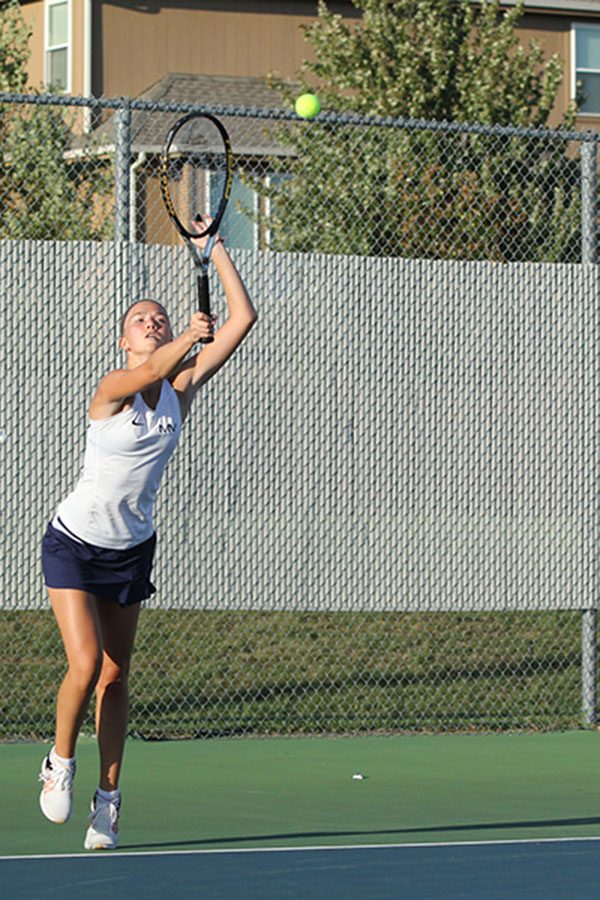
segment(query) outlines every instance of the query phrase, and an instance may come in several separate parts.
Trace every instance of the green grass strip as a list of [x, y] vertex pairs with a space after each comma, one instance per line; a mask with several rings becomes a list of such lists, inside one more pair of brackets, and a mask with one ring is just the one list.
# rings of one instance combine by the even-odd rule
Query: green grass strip
[[[581, 618], [578, 612], [399, 613], [320, 613], [160, 610], [146, 609], [142, 614], [131, 677], [131, 734], [148, 739], [241, 735], [350, 734], [381, 732], [548, 730], [575, 728], [581, 726]], [[53, 735], [54, 698], [66, 665], [55, 622], [48, 611], [12, 612], [0, 614], [0, 675], [3, 687], [0, 709], [0, 739], [43, 739]], [[93, 729], [91, 712], [85, 728]]]

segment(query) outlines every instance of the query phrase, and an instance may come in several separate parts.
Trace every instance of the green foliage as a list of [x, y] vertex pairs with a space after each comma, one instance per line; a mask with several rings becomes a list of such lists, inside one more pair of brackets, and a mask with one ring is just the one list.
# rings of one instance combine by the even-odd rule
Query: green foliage
[[[93, 155], [91, 145], [82, 150], [82, 141], [76, 139], [67, 114], [58, 107], [5, 104], [0, 107], [0, 136], [3, 141], [0, 174], [0, 237], [19, 239], [46, 239], [81, 240], [98, 239], [110, 236], [109, 208], [110, 180], [107, 165]], [[29, 56], [28, 42], [31, 33], [15, 0], [0, 4], [0, 90], [7, 92], [24, 92], [27, 80], [26, 66]]]
[[[563, 140], [499, 135], [461, 134], [423, 129], [353, 126], [318, 121], [282, 126], [279, 141], [293, 152], [284, 162], [273, 160], [275, 171], [281, 174], [265, 192], [270, 201], [272, 245], [276, 249], [469, 259], [572, 261], [577, 257], [580, 209], [578, 164]], [[534, 42], [523, 49], [514, 31], [524, 5], [502, 12], [498, 0], [485, 1], [478, 12], [469, 0], [352, 0], [362, 16], [357, 24], [347, 24], [320, 1], [318, 22], [304, 29], [317, 61], [303, 64], [301, 88], [316, 90], [327, 112], [351, 112], [365, 116], [397, 117], [532, 128], [547, 124], [562, 77], [562, 64], [556, 55], [544, 63], [542, 48]], [[298, 84], [273, 81], [290, 102]], [[572, 126], [576, 109], [572, 103], [563, 119], [563, 127]]]
[[29, 42], [31, 31], [22, 16], [18, 0], [4, 0], [0, 4], [0, 92], [20, 92], [24, 90], [27, 78], [26, 67], [30, 55]]
[[[538, 126], [546, 122], [562, 79], [562, 63], [556, 54], [544, 63], [543, 50], [537, 42], [531, 41], [528, 48], [521, 47], [514, 28], [523, 14], [524, 0], [519, 0], [514, 8], [501, 12], [499, 0], [484, 0], [478, 13], [469, 0], [353, 0], [353, 4], [362, 14], [359, 24], [347, 24], [319, 0], [319, 20], [304, 28], [306, 39], [313, 48], [317, 62], [304, 62], [303, 75], [316, 77], [324, 107], [333, 111], [351, 111], [365, 115], [405, 117], [505, 125]], [[571, 122], [576, 108], [570, 106], [566, 121]]]
[[111, 169], [86, 150], [73, 150], [73, 134], [59, 108], [34, 106], [16, 109], [11, 116], [4, 149], [6, 162], [0, 187], [5, 199], [0, 217], [0, 233], [4, 237], [17, 239], [90, 240], [110, 237], [109, 197], [111, 193]]

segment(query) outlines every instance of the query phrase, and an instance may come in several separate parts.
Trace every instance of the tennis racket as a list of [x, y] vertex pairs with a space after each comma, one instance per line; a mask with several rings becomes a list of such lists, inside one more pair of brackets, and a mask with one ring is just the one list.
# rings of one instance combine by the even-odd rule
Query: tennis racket
[[[176, 121], [167, 134], [160, 166], [160, 186], [166, 210], [174, 226], [184, 240], [193, 258], [197, 277], [198, 309], [205, 314], [211, 314], [208, 269], [210, 258], [219, 227], [230, 197], [233, 179], [233, 156], [230, 138], [223, 124], [211, 114], [189, 113]], [[192, 238], [207, 237], [203, 251], [193, 244]], [[193, 221], [203, 226], [197, 230], [192, 229]], [[211, 218], [205, 228], [203, 214]], [[214, 339], [210, 337], [203, 340], [206, 344]]]

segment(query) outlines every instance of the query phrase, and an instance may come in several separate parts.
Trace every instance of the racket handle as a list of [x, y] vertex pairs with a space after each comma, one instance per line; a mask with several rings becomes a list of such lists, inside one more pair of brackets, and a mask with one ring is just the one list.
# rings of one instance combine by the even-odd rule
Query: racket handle
[[[197, 278], [198, 298], [198, 307], [199, 311], [210, 316], [211, 314], [209, 290], [209, 281], [207, 271], [200, 271]], [[215, 339], [211, 336], [202, 339], [201, 343], [210, 343]]]

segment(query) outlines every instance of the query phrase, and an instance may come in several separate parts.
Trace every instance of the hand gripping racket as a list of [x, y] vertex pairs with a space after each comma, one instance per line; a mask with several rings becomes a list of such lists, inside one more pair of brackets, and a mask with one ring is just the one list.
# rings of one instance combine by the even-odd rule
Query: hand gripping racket
[[[160, 186], [166, 210], [174, 226], [185, 241], [193, 259], [196, 271], [199, 311], [211, 314], [208, 269], [211, 254], [219, 227], [230, 196], [233, 179], [233, 156], [230, 138], [223, 124], [211, 114], [189, 113], [174, 123], [166, 138], [160, 169]], [[206, 211], [212, 220], [203, 230], [191, 230], [191, 222], [204, 223], [200, 210]], [[202, 251], [192, 243], [192, 238], [208, 237]], [[203, 342], [210, 342], [214, 338], [208, 337]]]

